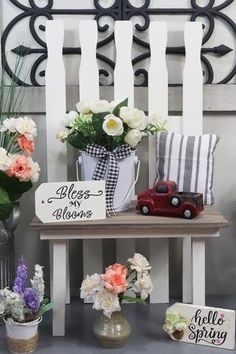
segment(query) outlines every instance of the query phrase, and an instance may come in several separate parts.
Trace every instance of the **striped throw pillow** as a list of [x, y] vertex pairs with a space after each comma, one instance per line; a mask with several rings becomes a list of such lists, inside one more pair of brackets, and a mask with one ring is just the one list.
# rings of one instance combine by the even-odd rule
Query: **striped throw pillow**
[[180, 191], [204, 193], [204, 204], [214, 204], [214, 198], [212, 192], [213, 179], [214, 161], [214, 151], [219, 140], [219, 137], [213, 134], [206, 134], [198, 136], [191, 136], [174, 133], [166, 133], [164, 132], [157, 135], [157, 180], [172, 180], [176, 182]]

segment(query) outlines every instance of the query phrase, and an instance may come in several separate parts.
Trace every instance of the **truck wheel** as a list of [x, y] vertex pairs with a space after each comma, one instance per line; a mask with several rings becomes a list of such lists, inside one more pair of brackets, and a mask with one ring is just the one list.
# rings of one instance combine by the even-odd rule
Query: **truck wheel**
[[143, 215], [149, 215], [150, 213], [149, 207], [147, 205], [143, 205], [141, 208], [141, 211]]
[[193, 213], [191, 209], [185, 209], [183, 213], [184, 217], [184, 218], [188, 219], [192, 219], [194, 217]]
[[180, 203], [180, 199], [177, 197], [173, 197], [171, 200], [171, 202], [172, 206], [177, 207], [178, 207]]

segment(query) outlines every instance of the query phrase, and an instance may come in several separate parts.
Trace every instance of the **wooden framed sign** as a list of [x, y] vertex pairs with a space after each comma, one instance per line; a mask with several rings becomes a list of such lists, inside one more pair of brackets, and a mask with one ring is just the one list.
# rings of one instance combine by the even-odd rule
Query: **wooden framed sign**
[[68, 182], [50, 183], [44, 183], [39, 186], [35, 193], [35, 203], [36, 215], [43, 223], [58, 222], [65, 222], [106, 219], [105, 190], [105, 181], [101, 180], [101, 181]]
[[176, 303], [167, 309], [165, 323], [163, 328], [173, 340], [183, 342], [208, 346], [219, 348], [231, 349], [232, 351], [235, 347], [235, 311], [218, 308], [185, 304], [180, 303]]

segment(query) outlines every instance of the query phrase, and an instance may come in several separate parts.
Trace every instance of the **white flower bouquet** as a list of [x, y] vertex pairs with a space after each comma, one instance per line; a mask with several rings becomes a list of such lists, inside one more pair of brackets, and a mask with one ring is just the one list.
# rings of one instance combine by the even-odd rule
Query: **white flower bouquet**
[[178, 340], [179, 340], [183, 337], [184, 333], [184, 332], [187, 328], [187, 321], [186, 317], [175, 311], [167, 310], [166, 314], [165, 323], [163, 327], [164, 331], [169, 334], [169, 336], [173, 337]]
[[132, 149], [136, 147], [142, 138], [159, 132], [165, 130], [164, 125], [157, 116], [147, 117], [144, 112], [136, 108], [132, 109], [128, 107], [128, 98], [122, 102], [118, 103], [113, 101], [109, 103], [107, 100], [100, 100], [93, 102], [82, 101], [76, 104], [77, 111], [72, 111], [67, 114], [64, 122], [63, 123], [63, 129], [59, 132], [57, 136], [62, 142], [66, 141], [74, 147], [80, 150], [85, 150], [88, 145], [93, 144], [103, 146], [109, 151], [113, 151], [118, 147], [124, 144], [128, 144]]
[[[142, 303], [143, 304], [153, 290], [153, 285], [150, 276], [149, 271], [151, 267], [147, 259], [139, 253], [135, 253], [133, 258], [128, 259], [128, 265], [124, 265], [117, 263], [113, 264], [106, 268], [104, 274], [98, 274], [96, 273], [91, 276], [87, 276], [85, 280], [82, 282], [81, 289], [81, 298], [91, 300], [93, 301], [93, 309], [102, 310], [104, 315], [110, 319], [113, 312], [121, 311], [121, 304], [123, 300], [130, 302]], [[134, 296], [126, 296], [127, 289], [133, 292]], [[137, 293], [141, 297], [136, 297]]]

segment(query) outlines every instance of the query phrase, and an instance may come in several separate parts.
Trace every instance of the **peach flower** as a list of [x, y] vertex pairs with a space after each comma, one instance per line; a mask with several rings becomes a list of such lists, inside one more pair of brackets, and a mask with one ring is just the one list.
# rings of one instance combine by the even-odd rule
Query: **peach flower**
[[109, 266], [106, 270], [105, 274], [101, 274], [101, 279], [103, 280], [105, 288], [114, 294], [124, 293], [127, 289], [128, 284], [126, 278], [128, 272], [126, 267], [120, 264], [116, 263], [111, 266]]
[[29, 181], [31, 178], [31, 167], [29, 166], [27, 157], [25, 156], [16, 155], [15, 157], [14, 155], [14, 159], [12, 164], [6, 172], [6, 174], [10, 177], [14, 176], [20, 180], [21, 181]]
[[20, 149], [25, 151], [30, 154], [34, 151], [35, 148], [34, 141], [26, 138], [24, 135], [22, 135], [17, 139]]

